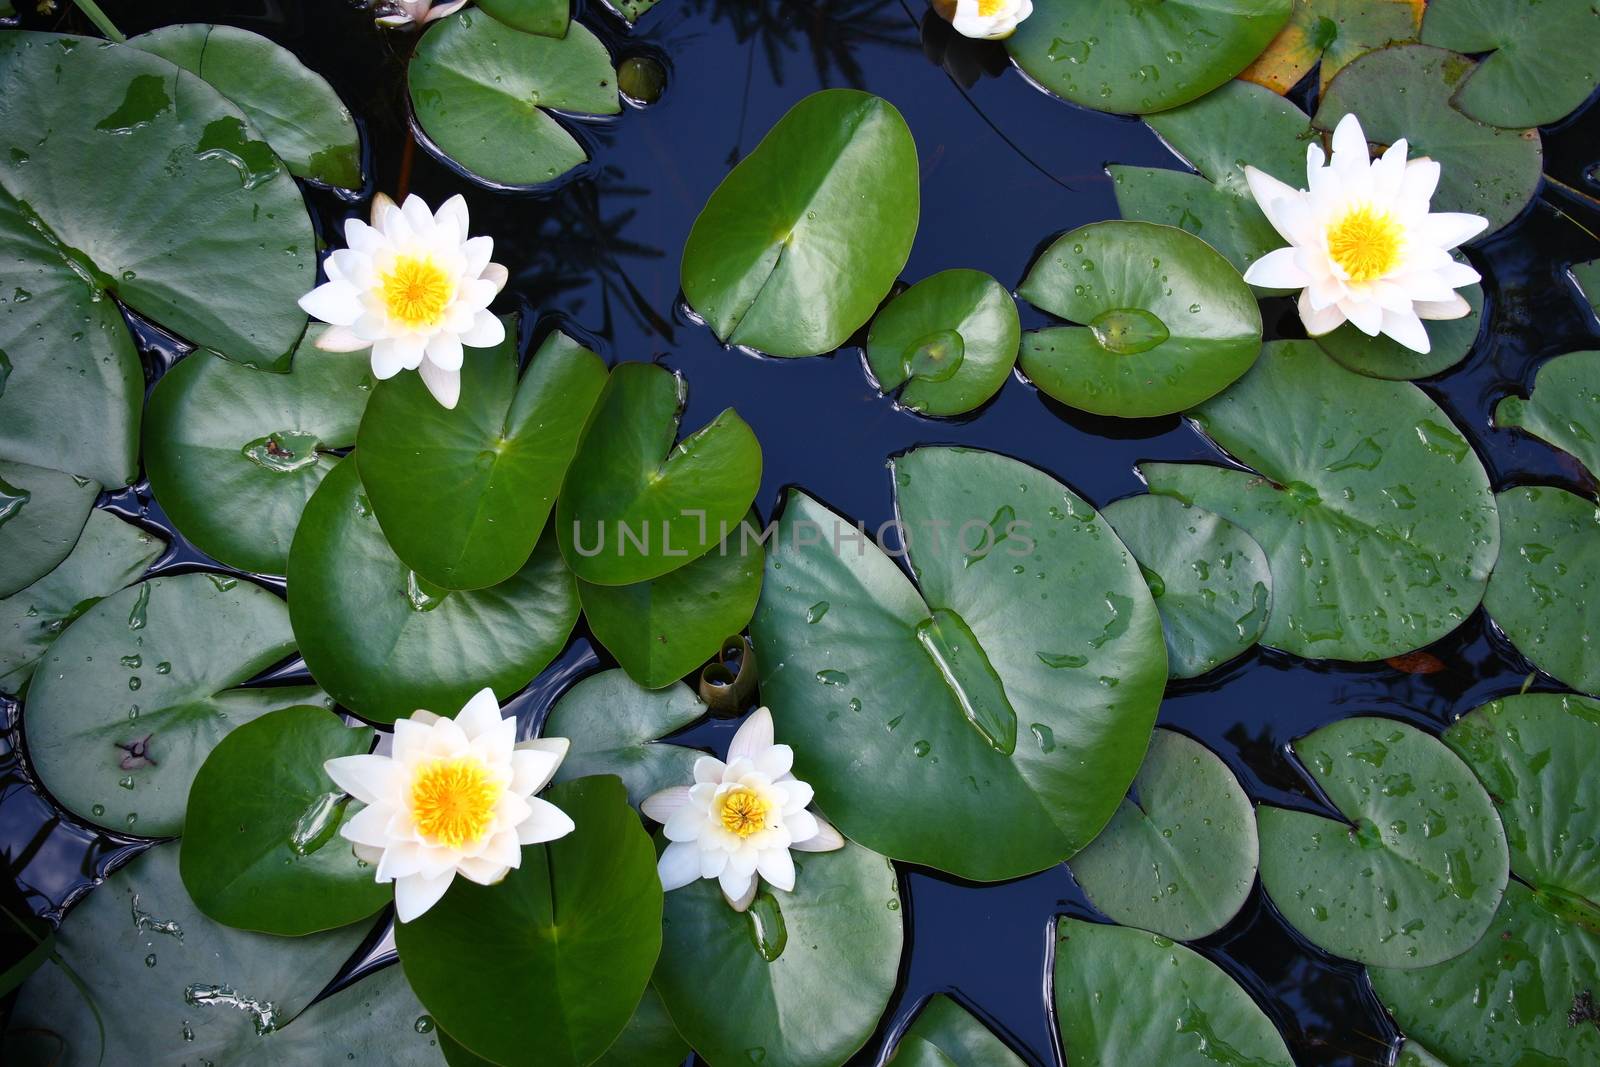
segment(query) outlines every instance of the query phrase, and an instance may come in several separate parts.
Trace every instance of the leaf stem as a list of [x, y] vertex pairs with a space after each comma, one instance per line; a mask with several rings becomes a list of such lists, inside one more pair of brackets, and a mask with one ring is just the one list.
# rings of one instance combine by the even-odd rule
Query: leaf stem
[[127, 38], [114, 24], [94, 0], [72, 0], [75, 4], [92, 23], [110, 40], [117, 43], [125, 43]]

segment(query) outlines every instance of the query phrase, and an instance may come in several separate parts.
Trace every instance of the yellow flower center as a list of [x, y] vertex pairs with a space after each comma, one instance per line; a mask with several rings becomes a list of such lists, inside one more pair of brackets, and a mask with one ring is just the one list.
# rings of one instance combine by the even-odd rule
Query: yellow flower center
[[1390, 213], [1363, 205], [1351, 209], [1328, 228], [1327, 237], [1330, 257], [1343, 268], [1351, 281], [1364, 282], [1379, 278], [1391, 271], [1399, 261], [1404, 235], [1403, 228]]
[[993, 16], [1001, 13], [1006, 6], [1007, 0], [978, 0], [978, 12], [980, 16], [985, 17]]
[[750, 836], [765, 828], [771, 808], [766, 800], [753, 790], [742, 787], [731, 791], [720, 798], [719, 817], [724, 828], [742, 839]]
[[439, 326], [454, 295], [454, 280], [430, 257], [399, 256], [395, 261], [391, 270], [382, 276], [382, 295], [390, 316], [413, 328]]
[[430, 843], [459, 849], [480, 839], [490, 827], [501, 786], [489, 769], [480, 759], [469, 757], [434, 760], [422, 766], [412, 780], [410, 791], [411, 814], [419, 833]]

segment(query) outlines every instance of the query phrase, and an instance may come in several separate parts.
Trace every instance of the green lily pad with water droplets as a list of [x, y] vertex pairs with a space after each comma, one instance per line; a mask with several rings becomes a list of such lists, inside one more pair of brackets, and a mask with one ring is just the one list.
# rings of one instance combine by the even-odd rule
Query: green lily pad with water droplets
[[714, 880], [701, 879], [666, 894], [664, 938], [654, 982], [678, 1031], [700, 1055], [713, 1064], [759, 1063], [764, 1067], [839, 1067], [868, 1041], [895, 991], [904, 938], [900, 892], [893, 864], [849, 841], [841, 850], [825, 853], [795, 852], [796, 882], [792, 893], [763, 886], [747, 913], [733, 911]]
[[1593, 594], [1600, 577], [1600, 509], [1593, 500], [1550, 487], [1530, 486], [1508, 489], [1497, 496], [1500, 515], [1502, 548], [1484, 599], [1485, 608], [1502, 631], [1536, 667], [1565, 684], [1585, 692], [1600, 693], [1600, 649], [1590, 637], [1600, 631], [1600, 598]]
[[1203, 241], [1176, 227], [1139, 222], [1113, 221], [1087, 225], [1057, 238], [1030, 270], [1017, 292], [1037, 307], [1083, 326], [1037, 330], [1024, 336], [1019, 366], [1042, 391], [1065, 404], [1095, 413], [1125, 417], [1162, 415], [1189, 408], [1226, 388], [1250, 367], [1261, 348], [1262, 324], [1255, 296], [1227, 260]]
[[1246, 651], [1261, 637], [1270, 614], [1272, 580], [1266, 554], [1249, 534], [1218, 515], [1173, 499], [1146, 494], [1113, 502], [1102, 513], [1138, 561], [1162, 618], [1171, 677], [1196, 678]]
[[376, 882], [372, 867], [356, 859], [349, 842], [338, 834], [350, 801], [322, 769], [328, 759], [366, 753], [372, 748], [373, 730], [349, 727], [323, 707], [287, 707], [240, 725], [219, 742], [196, 773], [188, 798], [180, 857], [180, 873], [193, 902], [211, 918], [228, 926], [287, 936], [299, 936], [345, 925], [371, 916], [392, 899], [392, 885]]
[[452, 717], [476, 691], [487, 686], [503, 698], [522, 688], [562, 650], [578, 617], [578, 602], [573, 577], [562, 562], [554, 537], [546, 533], [523, 568], [505, 582], [482, 590], [450, 591], [421, 580], [390, 550], [364, 491], [353, 459], [335, 465], [307, 505], [291, 549], [288, 578], [290, 619], [311, 674], [342, 704], [372, 722], [388, 723], [419, 708]]
[[880, 390], [897, 394], [898, 405], [919, 413], [938, 416], [963, 414], [980, 406], [1000, 389], [1015, 362], [1020, 338], [1020, 323], [1011, 294], [991, 276], [975, 270], [954, 269], [931, 275], [895, 298], [874, 318], [865, 349], [865, 359]]
[[1199, 98], [1235, 76], [1266, 48], [1290, 17], [1291, 0], [1248, 0], [1220, 5], [1203, 0], [1170, 0], [1156, 5], [1140, 0], [1111, 0], [1086, 6], [1073, 0], [1036, 0], [1034, 12], [1005, 43], [1017, 65], [1045, 89], [1074, 103], [1101, 111], [1141, 114], [1165, 110]]
[[33, 673], [35, 663], [70, 623], [101, 598], [111, 595], [141, 576], [147, 567], [166, 548], [164, 540], [103, 510], [92, 510], [70, 555], [40, 580], [0, 601], [0, 693], [20, 693]]
[[1306, 340], [1269, 343], [1253, 370], [1232, 388], [1189, 414], [1209, 437], [1251, 471], [1197, 464], [1144, 463], [1139, 469], [1152, 491], [1204, 507], [1242, 527], [1265, 549], [1271, 567], [1273, 604], [1261, 643], [1307, 657], [1375, 661], [1425, 646], [1455, 629], [1478, 606], [1501, 541], [1495, 506], [1484, 467], [1444, 411], [1410, 383], [1381, 381], [1346, 370]]
[[568, 738], [572, 745], [556, 774], [556, 782], [597, 774], [614, 774], [624, 782], [630, 803], [637, 806], [642, 800], [665, 787], [692, 783], [694, 763], [704, 752], [659, 740], [704, 718], [708, 710], [690, 687], [680, 684], [650, 691], [632, 680], [623, 670], [609, 670], [582, 679], [557, 700], [540, 730], [541, 736]]
[[947, 995], [935, 993], [922, 1005], [888, 1061], [902, 1067], [912, 1067], [924, 1053], [915, 1048], [918, 1043], [929, 1046], [954, 1067], [1024, 1067], [1024, 1061], [976, 1017]]
[[1600, 83], [1600, 13], [1591, 0], [1430, 0], [1422, 27], [1423, 43], [1475, 55], [1484, 54], [1454, 93], [1452, 105], [1472, 118], [1501, 127], [1532, 127], [1556, 123], [1584, 104]]
[[1348, 822], [1313, 813], [1265, 806], [1258, 809], [1262, 885], [1285, 919], [1309, 941], [1331, 953], [1372, 965], [1408, 969], [1429, 966], [1465, 953], [1485, 934], [1505, 891], [1509, 869], [1506, 836], [1490, 798], [1466, 764], [1434, 737], [1401, 722], [1375, 717], [1356, 717], [1338, 721], [1294, 742], [1293, 750], [1305, 769]]
[[1324, 91], [1334, 76], [1350, 62], [1368, 52], [1393, 44], [1416, 40], [1424, 0], [1296, 0], [1288, 24], [1239, 77], [1287, 95], [1314, 67], [1318, 68], [1318, 89]]
[[565, 36], [571, 19], [571, 0], [479, 0], [476, 6], [499, 21], [513, 28], [528, 33], [558, 38]]
[[[1466, 358], [1482, 331], [1483, 292], [1481, 284], [1475, 283], [1457, 290], [1470, 306], [1469, 315], [1453, 320], [1423, 320], [1431, 344], [1429, 353], [1417, 353], [1385, 335], [1370, 337], [1348, 322], [1329, 333], [1315, 338], [1317, 344], [1344, 367], [1367, 376], [1392, 380], [1409, 380], [1430, 377], [1454, 366]], [[1457, 250], [1451, 254], [1460, 262], [1467, 263], [1466, 257]]]
[[131, 38], [127, 44], [160, 57], [205, 80], [240, 109], [294, 176], [345, 189], [362, 188], [360, 138], [353, 117], [326, 80], [300, 63], [292, 52], [257, 34], [235, 27], [200, 23], [168, 26]]
[[1448, 50], [1416, 44], [1390, 47], [1362, 56], [1343, 69], [1324, 93], [1313, 121], [1318, 130], [1332, 131], [1344, 114], [1357, 113], [1366, 136], [1373, 144], [1386, 145], [1405, 137], [1411, 158], [1426, 156], [1440, 163], [1443, 172], [1431, 206], [1434, 212], [1468, 212], [1486, 217], [1490, 222], [1482, 240], [1515, 219], [1535, 194], [1541, 179], [1543, 149], [1537, 129], [1505, 129], [1477, 121], [1453, 107], [1452, 96], [1474, 69], [1473, 60]]
[[482, 12], [467, 9], [433, 23], [423, 35], [408, 68], [407, 79], [413, 113], [424, 134], [446, 156], [476, 176], [504, 186], [532, 186], [554, 180], [588, 160], [584, 147], [546, 109], [589, 115], [614, 115], [622, 110], [612, 62], [604, 44], [582, 24], [572, 24], [563, 38], [522, 32]]
[[1068, 1061], [1082, 1067], [1127, 1067], [1134, 1064], [1206, 1065], [1219, 1063], [1265, 1067], [1292, 1067], [1293, 1060], [1272, 1022], [1230, 975], [1205, 957], [1165, 937], [1129, 927], [1102, 925], [1064, 917], [1058, 919], [1051, 984], [1056, 1017]]
[[1502, 428], [1517, 427], [1574, 456], [1595, 477], [1600, 478], [1600, 351], [1580, 351], [1557, 356], [1540, 365], [1530, 397], [1507, 396], [1497, 404], [1494, 414], [1495, 425]]
[[334, 453], [355, 444], [357, 428], [373, 386], [367, 353], [324, 353], [313, 344], [324, 328], [317, 326], [299, 345], [289, 374], [269, 374], [196, 351], [166, 373], [151, 394], [144, 425], [146, 463], [154, 496], [180, 533], [213, 558], [241, 570], [281, 576], [286, 571], [290, 545], [305, 505], [339, 457]]
[[[1110, 819], [1142, 760], [1168, 673], [1159, 619], [1135, 560], [1093, 508], [1051, 476], [1003, 455], [934, 446], [907, 453], [893, 461], [897, 506], [920, 591], [876, 544], [849, 541], [857, 527], [801, 492], [792, 492], [780, 521], [752, 631], [763, 698], [772, 708], [778, 739], [795, 747], [797, 776], [815, 786], [819, 806], [847, 836], [887, 855], [986, 882], [1049, 868], [1084, 847]], [[891, 528], [881, 536], [899, 554], [900, 536]]]
[[11, 596], [47, 575], [66, 559], [76, 544], [101, 488], [97, 483], [58, 471], [0, 459], [0, 596]]
[[100, 601], [72, 623], [40, 661], [30, 687], [25, 733], [29, 752], [44, 788], [69, 810], [99, 826], [153, 837], [179, 834], [190, 786], [205, 758], [231, 729], [281, 707], [332, 703], [313, 686], [235, 688], [295, 651], [284, 602], [262, 587], [219, 574], [193, 573], [152, 579]]
[[1259, 849], [1251, 800], [1227, 766], [1204, 745], [1172, 730], [1157, 729], [1130, 794], [1099, 836], [1069, 862], [1073, 876], [1097, 909], [1119, 923], [1190, 942], [1219, 930], [1240, 910], [1254, 885]]

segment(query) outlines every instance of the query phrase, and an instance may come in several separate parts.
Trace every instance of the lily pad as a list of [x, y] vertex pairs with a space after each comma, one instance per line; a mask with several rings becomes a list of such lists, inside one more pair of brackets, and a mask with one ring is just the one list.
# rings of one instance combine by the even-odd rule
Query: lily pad
[[332, 186], [355, 190], [362, 187], [360, 139], [353, 117], [326, 80], [300, 63], [292, 52], [255, 33], [233, 27], [199, 22], [165, 27], [130, 39], [127, 44], [160, 57], [203, 79], [239, 108], [293, 175]]
[[877, 385], [883, 392], [898, 392], [897, 403], [921, 414], [942, 416], [962, 414], [978, 407], [999, 391], [1015, 362], [1020, 338], [1020, 326], [1015, 302], [1007, 289], [986, 273], [958, 268], [928, 277], [894, 299], [873, 321], [864, 354]]
[[220, 1056], [218, 1063], [251, 1067], [281, 1067], [286, 1064], [311, 1066], [338, 1062], [405, 1064], [409, 1067], [440, 1067], [447, 1062], [442, 1055], [443, 1035], [411, 990], [399, 966], [390, 965], [309, 1006], [292, 1024], [239, 1050], [239, 1056]]
[[722, 341], [776, 356], [807, 356], [834, 351], [868, 321], [908, 260], [921, 206], [916, 146], [901, 113], [883, 99], [855, 90], [831, 89], [809, 95], [793, 107], [719, 185], [696, 220], [684, 248], [680, 279], [689, 304]]
[[1046, 473], [993, 453], [937, 447], [910, 451], [893, 462], [898, 511], [922, 594], [879, 547], [842, 540], [858, 532], [852, 524], [796, 489], [788, 498], [752, 629], [764, 700], [772, 707], [779, 740], [795, 746], [795, 775], [815, 786], [819, 806], [847, 836], [885, 854], [980, 881], [1015, 877], [1050, 867], [1086, 846], [1112, 816], [1143, 757], [1167, 675], [1159, 617], [1134, 560], [1094, 508]]
[[1499, 548], [1499, 528], [1487, 474], [1467, 441], [1431, 399], [1410, 383], [1379, 381], [1342, 368], [1308, 340], [1268, 343], [1253, 370], [1227, 392], [1190, 413], [1207, 436], [1251, 470], [1192, 464], [1145, 463], [1139, 469], [1152, 491], [1204, 507], [1242, 527], [1268, 552], [1274, 601], [1261, 642], [1305, 657], [1367, 661], [1388, 658], [1429, 644], [1456, 628], [1478, 606]]
[[529, 33], [559, 38], [566, 34], [570, 20], [571, 0], [479, 0], [476, 6], [499, 21], [513, 28]]
[[[0, 37], [0, 153], [27, 163], [6, 170], [3, 184], [56, 255], [100, 290], [195, 344], [257, 367], [282, 370], [307, 321], [295, 300], [313, 287], [316, 271], [315, 238], [300, 192], [284, 166], [241, 111], [206, 82], [142, 50], [88, 38], [18, 31]], [[13, 365], [36, 359], [62, 339], [53, 333], [8, 353]]]
[[[1320, 347], [1342, 365], [1363, 375], [1393, 380], [1408, 380], [1430, 377], [1454, 366], [1466, 357], [1479, 337], [1482, 327], [1483, 292], [1480, 284], [1475, 283], [1457, 290], [1471, 308], [1468, 315], [1454, 320], [1424, 320], [1430, 343], [1430, 353], [1417, 353], [1385, 335], [1370, 337], [1348, 322], [1314, 340]], [[1465, 264], [1465, 257], [1454, 251], [1455, 258]]]
[[46, 789], [68, 809], [100, 826], [153, 837], [180, 833], [191, 782], [207, 756], [231, 729], [280, 707], [331, 703], [314, 687], [234, 688], [295, 651], [284, 602], [258, 585], [217, 574], [193, 573], [148, 580], [98, 602], [67, 629], [41, 660], [31, 685], [25, 727], [29, 755]]
[[580, 680], [554, 704], [540, 731], [542, 736], [568, 738], [572, 744], [554, 779], [559, 782], [590, 775], [611, 774], [623, 780], [631, 804], [637, 805], [645, 798], [663, 788], [692, 781], [693, 763], [703, 754], [699, 750], [657, 741], [705, 717], [707, 708], [687, 685], [680, 684], [652, 691], [631, 680], [623, 670], [608, 670]]
[[1269, 45], [1290, 17], [1291, 0], [1247, 0], [1241, 3], [1216, 4], [1205, 0], [1169, 0], [1156, 6], [1141, 0], [1114, 0], [1088, 5], [1072, 0], [1036, 0], [1033, 13], [1005, 43], [1013, 58], [1030, 77], [1051, 92], [1076, 104], [1102, 111], [1141, 114], [1165, 110], [1197, 99], [1236, 76]]
[[325, 760], [369, 752], [374, 731], [349, 727], [325, 708], [289, 706], [240, 725], [217, 744], [195, 776], [188, 797], [179, 868], [192, 901], [211, 918], [233, 927], [292, 937], [335, 928], [369, 917], [392, 900], [392, 886], [378, 883], [370, 866], [357, 860], [348, 842], [338, 835], [348, 799], [323, 770]]
[[[296, 1020], [367, 936], [367, 928], [354, 926], [292, 940], [230, 929], [206, 918], [191, 902], [180, 878], [177, 844], [153, 847], [110, 876], [69, 912], [58, 934], [58, 952], [87, 987], [81, 992], [60, 966], [46, 965], [24, 985], [9, 1023], [6, 1045], [8, 1062], [35, 1062], [19, 1049], [30, 1031], [44, 1030], [62, 1041], [61, 1058], [42, 1060], [70, 1067], [95, 1067], [100, 1064], [215, 1063], [324, 1063], [338, 1031], [319, 1031], [320, 1058], [293, 1060], [261, 1055], [303, 1024]], [[105, 1028], [105, 1049], [100, 1049], [98, 1011]], [[314, 1008], [303, 1017], [305, 1029], [313, 1029]]]
[[97, 483], [58, 471], [0, 459], [0, 596], [9, 596], [43, 578], [66, 559], [78, 540], [101, 487]]
[[1483, 603], [1492, 618], [1524, 655], [1552, 678], [1585, 692], [1600, 693], [1600, 649], [1589, 637], [1600, 631], [1600, 599], [1591, 593], [1600, 578], [1600, 511], [1594, 501], [1551, 487], [1528, 486], [1509, 489], [1496, 497], [1500, 513], [1502, 548]]
[[1257, 259], [1284, 244], [1281, 237], [1271, 225], [1249, 191], [1241, 159], [1297, 188], [1304, 182], [1306, 146], [1313, 137], [1309, 118], [1297, 106], [1260, 86], [1235, 80], [1188, 104], [1145, 118], [1150, 126], [1198, 175], [1170, 169], [1110, 166], [1118, 208], [1126, 219], [1179, 226], [1208, 242], [1241, 272]]
[[591, 115], [616, 115], [621, 109], [614, 69], [605, 45], [581, 24], [573, 23], [562, 38], [522, 32], [484, 13], [468, 9], [437, 21], [423, 36], [408, 67], [408, 84], [415, 121], [442, 153], [479, 178], [505, 186], [528, 186], [552, 181], [588, 160], [583, 146], [545, 109]]
[[1216, 514], [1167, 497], [1140, 495], [1112, 503], [1102, 513], [1138, 561], [1162, 619], [1171, 678], [1196, 678], [1246, 651], [1261, 637], [1269, 617], [1272, 578], [1265, 553], [1249, 534]]
[[[763, 887], [746, 913], [730, 908], [714, 880], [699, 880], [666, 895], [663, 944], [654, 982], [678, 1031], [701, 1056], [714, 1065], [759, 1062], [766, 1067], [839, 1067], [867, 1042], [894, 992], [904, 940], [900, 892], [893, 866], [882, 857], [849, 842], [840, 851], [796, 855], [796, 887], [791, 893]], [[737, 1010], [730, 1010], [730, 996], [737, 996]]]
[[1261, 348], [1262, 324], [1256, 299], [1237, 271], [1207, 243], [1176, 227], [1129, 221], [1111, 221], [1087, 225], [1058, 238], [1035, 263], [1017, 292], [1040, 309], [1084, 325], [1031, 331], [1023, 340], [1019, 366], [1040, 389], [1065, 404], [1095, 413], [1125, 417], [1155, 416], [1186, 409], [1220, 392], [1251, 367]]
[[419, 708], [450, 715], [483, 686], [506, 695], [521, 689], [561, 651], [578, 617], [578, 604], [573, 579], [562, 562], [553, 537], [545, 535], [521, 570], [505, 583], [483, 590], [449, 591], [420, 580], [390, 550], [362, 488], [355, 463], [347, 458], [334, 467], [307, 505], [291, 549], [289, 565], [290, 617], [311, 674], [342, 704], [370, 721], [388, 723]]
[[1413, 1040], [1407, 1038], [1395, 1060], [1395, 1067], [1450, 1067], [1441, 1061], [1425, 1048]]
[[1221, 929], [1242, 907], [1254, 883], [1259, 855], [1254, 813], [1248, 796], [1227, 766], [1204, 745], [1172, 730], [1157, 729], [1131, 792], [1100, 836], [1070, 861], [1073, 876], [1097, 910], [1120, 923], [1190, 942]]
[[1476, 120], [1503, 127], [1543, 126], [1559, 121], [1585, 103], [1600, 83], [1600, 14], [1589, 0], [1435, 0], [1429, 3], [1422, 29], [1423, 43], [1475, 55], [1486, 53], [1453, 94], [1453, 105]]
[[91, 510], [75, 546], [62, 563], [36, 582], [0, 601], [0, 693], [19, 693], [33, 674], [34, 666], [65, 627], [101, 598], [111, 595], [141, 576], [149, 564], [164, 551], [165, 544], [160, 538], [104, 510]]
[[654, 364], [626, 363], [614, 369], [591, 413], [589, 424], [569, 469], [556, 509], [556, 530], [566, 563], [581, 580], [600, 585], [628, 585], [659, 577], [684, 566], [716, 548], [747, 512], [761, 483], [761, 447], [750, 427], [730, 408], [695, 433], [674, 444], [686, 397], [686, 385], [678, 375]]
[[1600, 477], [1600, 351], [1581, 351], [1557, 356], [1541, 365], [1535, 378], [1533, 391], [1528, 398], [1509, 396], [1501, 400], [1495, 408], [1494, 421], [1497, 427], [1517, 427], [1572, 455], [1580, 461], [1592, 476]]
[[1356, 716], [1330, 724], [1293, 743], [1295, 755], [1348, 822], [1308, 812], [1263, 806], [1258, 810], [1262, 885], [1286, 920], [1308, 940], [1331, 953], [1371, 965], [1407, 969], [1430, 966], [1466, 952], [1485, 934], [1506, 887], [1508, 871], [1507, 839], [1490, 798], [1462, 760], [1432, 736], [1395, 720]]
[[909, 1067], [917, 1062], [916, 1055], [907, 1053], [908, 1047], [920, 1042], [932, 1047], [949, 1063], [959, 1067], [1024, 1067], [1024, 1061], [980, 1021], [945, 994], [935, 994], [925, 1002], [902, 1037], [889, 1062]]
[[647, 985], [661, 945], [662, 890], [655, 868], [655, 852], [617, 778], [602, 776], [553, 786], [544, 796], [571, 817], [579, 828], [566, 838], [523, 848], [522, 863], [495, 886], [486, 887], [459, 878], [441, 901], [415, 920], [395, 926], [395, 939], [405, 973], [417, 995], [451, 1037], [475, 1054], [501, 1062], [525, 1062], [530, 1048], [538, 1048], [538, 1061], [551, 1067], [581, 1067], [599, 1058], [626, 1027]]
[[161, 378], [151, 395], [144, 427], [146, 463], [153, 494], [176, 528], [198, 548], [223, 563], [249, 572], [284, 575], [292, 539], [305, 505], [339, 457], [332, 453], [355, 444], [357, 426], [373, 385], [367, 353], [326, 353], [314, 347], [320, 325], [299, 345], [289, 374], [269, 374], [197, 351], [182, 360]]
[[1600, 317], [1600, 258], [1582, 263], [1575, 263], [1569, 268], [1568, 275], [1574, 285], [1596, 315]]
[[512, 321], [500, 346], [465, 349], [460, 403], [447, 410], [433, 398], [419, 375], [400, 375], [378, 384], [361, 424], [357, 462], [377, 519], [396, 555], [426, 580], [451, 589], [480, 589], [506, 581], [527, 563], [551, 510], [589, 414], [606, 381], [606, 367], [599, 357], [558, 331], [549, 335], [518, 382], [516, 328]]
[[680, 1067], [693, 1052], [673, 1025], [663, 1002], [653, 986], [647, 986], [641, 999], [626, 1027], [609, 1049], [595, 1063], [595, 1067]]
[[1122, 1067], [1133, 1064], [1166, 1064], [1175, 1067], [1204, 1067], [1222, 1062], [1260, 1067], [1292, 1067], [1293, 1060], [1272, 1022], [1228, 974], [1201, 955], [1158, 934], [1061, 917], [1058, 921], [1053, 982], [1055, 1013], [1069, 1062], [1086, 1067]]
[[1402, 45], [1369, 53], [1346, 66], [1328, 87], [1313, 120], [1315, 127], [1330, 132], [1345, 114], [1357, 113], [1366, 136], [1375, 144], [1388, 144], [1405, 137], [1412, 158], [1427, 156], [1441, 164], [1442, 174], [1432, 205], [1433, 211], [1474, 213], [1489, 219], [1486, 237], [1516, 218], [1535, 194], [1541, 179], [1543, 152], [1538, 130], [1501, 128], [1476, 121], [1452, 106], [1452, 97], [1474, 66], [1471, 59], [1450, 51], [1425, 45]]
[[1422, 0], [1296, 0], [1288, 23], [1262, 54], [1243, 71], [1239, 78], [1265, 86], [1278, 94], [1288, 94], [1315, 66], [1319, 69], [1318, 86], [1322, 91], [1343, 67], [1363, 54], [1394, 44], [1416, 41], [1424, 4]]

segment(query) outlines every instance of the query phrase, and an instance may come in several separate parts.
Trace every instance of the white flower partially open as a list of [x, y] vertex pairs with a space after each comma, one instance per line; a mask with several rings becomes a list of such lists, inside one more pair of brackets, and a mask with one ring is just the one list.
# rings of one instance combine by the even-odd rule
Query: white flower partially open
[[468, 238], [468, 209], [461, 195], [452, 196], [435, 213], [415, 194], [399, 206], [382, 193], [373, 199], [370, 225], [352, 217], [344, 227], [348, 247], [332, 252], [323, 264], [328, 280], [300, 299], [299, 306], [311, 316], [333, 325], [317, 340], [317, 347], [331, 351], [359, 351], [370, 347], [373, 374], [384, 380], [406, 369], [417, 369], [432, 395], [446, 408], [454, 408], [459, 398], [463, 347], [490, 347], [504, 340], [504, 325], [487, 307], [509, 279], [506, 268], [490, 261], [494, 241], [488, 236]]
[[1019, 24], [1031, 15], [1033, 10], [1032, 0], [955, 0], [953, 12], [947, 15], [955, 30], [967, 38], [997, 40], [1011, 36]]
[[1270, 252], [1252, 264], [1243, 277], [1254, 286], [1299, 290], [1298, 310], [1309, 335], [1322, 336], [1348, 321], [1370, 337], [1383, 333], [1411, 350], [1427, 354], [1431, 343], [1422, 319], [1453, 319], [1467, 316], [1471, 307], [1454, 289], [1479, 281], [1479, 272], [1452, 259], [1449, 251], [1485, 230], [1486, 219], [1467, 213], [1430, 213], [1430, 201], [1440, 179], [1440, 164], [1425, 157], [1407, 161], [1407, 141], [1395, 141], [1377, 161], [1372, 159], [1357, 116], [1348, 113], [1335, 128], [1331, 161], [1325, 166], [1321, 145], [1308, 146], [1307, 191], [1295, 189], [1250, 166], [1244, 168], [1251, 192], [1270, 222], [1290, 246]]
[[444, 3], [436, 3], [432, 0], [388, 0], [380, 5], [381, 15], [374, 21], [382, 27], [396, 28], [411, 25], [422, 25], [453, 13], [465, 5], [466, 0], [450, 0]]
[[731, 739], [727, 762], [706, 755], [695, 762], [693, 786], [668, 787], [647, 798], [640, 807], [647, 816], [663, 824], [668, 844], [657, 866], [665, 890], [674, 890], [701, 878], [718, 879], [724, 896], [737, 911], [748, 909], [762, 878], [779, 890], [793, 891], [796, 873], [789, 849], [822, 853], [843, 847], [843, 839], [830, 824], [806, 810], [813, 797], [813, 788], [792, 776], [793, 751], [790, 746], [775, 744], [771, 713], [765, 706], [752, 714]]
[[339, 828], [359, 858], [375, 865], [377, 882], [394, 882], [397, 918], [406, 923], [423, 914], [443, 896], [458, 873], [479, 884], [492, 885], [521, 863], [521, 846], [555, 840], [574, 830], [572, 819], [552, 804], [533, 795], [549, 782], [565, 755], [570, 742], [559, 737], [517, 743], [515, 719], [502, 718], [493, 691], [485, 688], [472, 697], [453, 720], [423, 710], [395, 722], [392, 755], [355, 755], [328, 760], [323, 767], [336, 784], [365, 806]]

